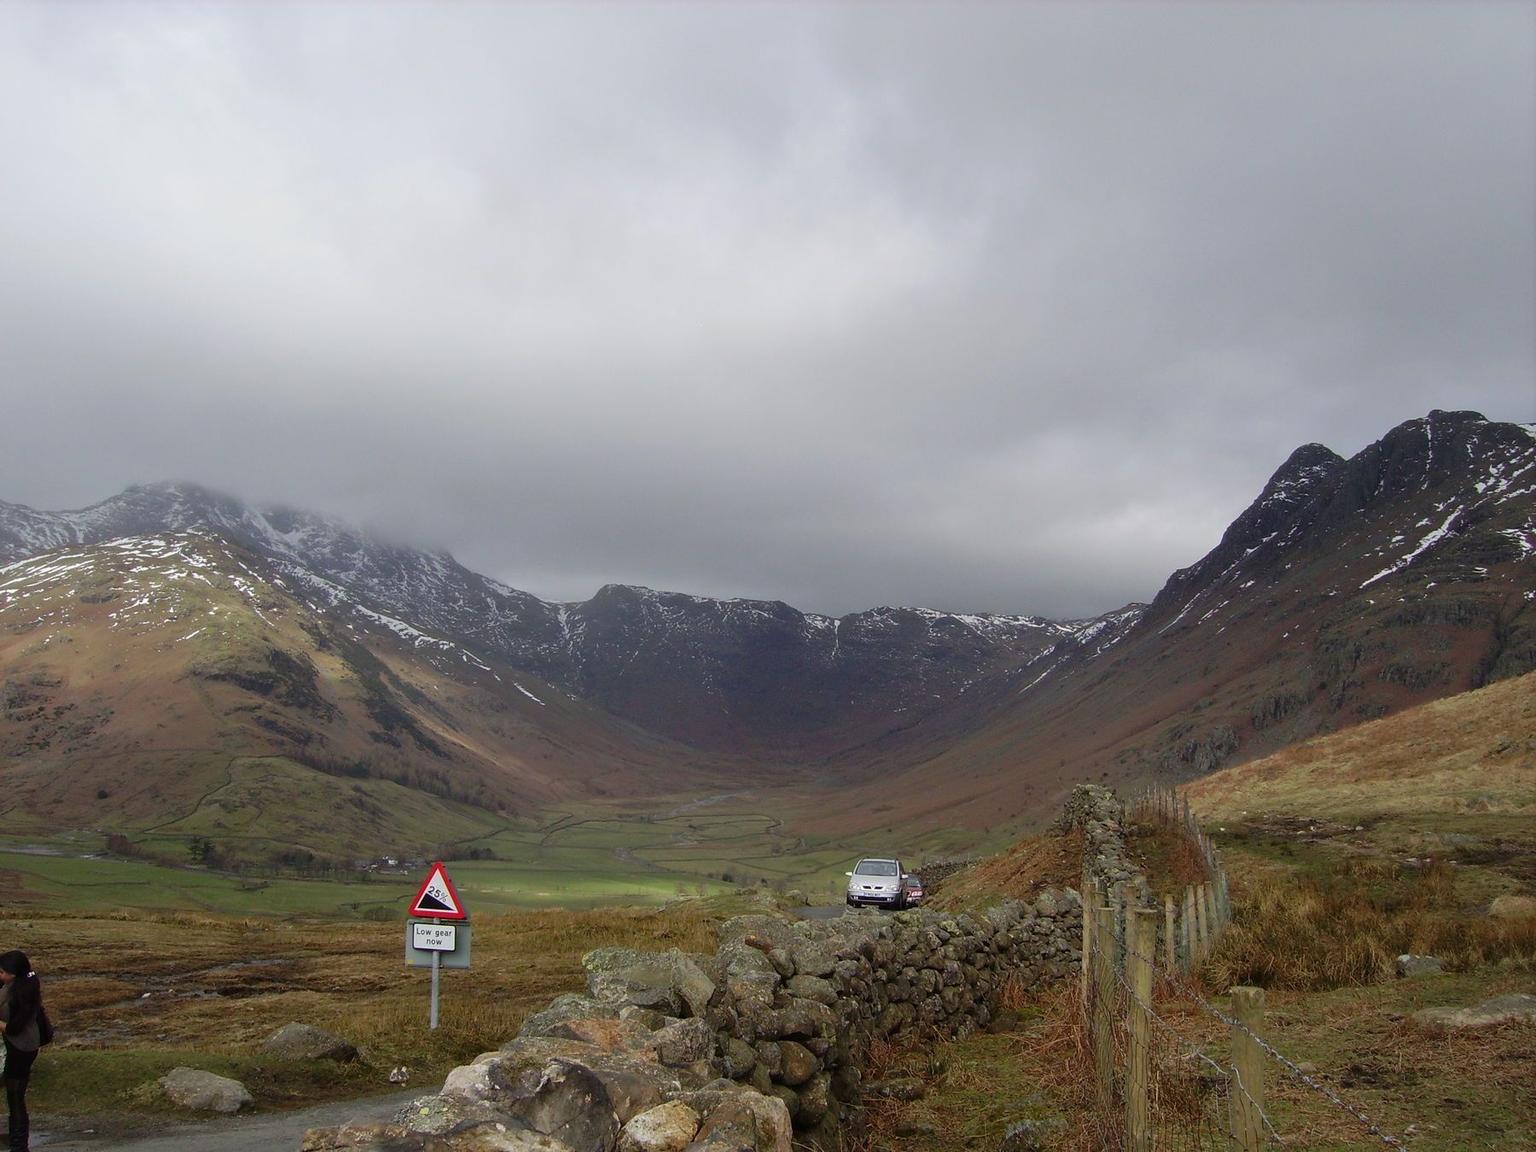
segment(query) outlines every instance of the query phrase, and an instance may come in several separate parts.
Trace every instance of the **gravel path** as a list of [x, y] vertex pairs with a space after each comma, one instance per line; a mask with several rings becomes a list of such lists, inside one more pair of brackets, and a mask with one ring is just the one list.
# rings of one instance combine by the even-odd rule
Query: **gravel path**
[[88, 1134], [61, 1134], [51, 1138], [35, 1118], [31, 1144], [35, 1152], [169, 1152], [291, 1152], [299, 1147], [304, 1131], [313, 1127], [336, 1125], [355, 1120], [388, 1120], [408, 1101], [435, 1090], [426, 1084], [419, 1089], [361, 1100], [335, 1102], [290, 1112], [213, 1119], [195, 1124], [179, 1124], [153, 1136], [127, 1138]]

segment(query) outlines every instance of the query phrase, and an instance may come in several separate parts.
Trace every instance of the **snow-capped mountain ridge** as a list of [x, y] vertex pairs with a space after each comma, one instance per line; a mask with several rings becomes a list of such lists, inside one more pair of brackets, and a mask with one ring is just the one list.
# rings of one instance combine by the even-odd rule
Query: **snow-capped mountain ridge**
[[498, 666], [532, 674], [641, 724], [713, 745], [804, 739], [843, 722], [847, 716], [930, 710], [991, 676], [1004, 676], [1050, 641], [1070, 638], [1093, 622], [1057, 623], [1039, 617], [943, 613], [928, 609], [883, 607], [835, 619], [801, 612], [782, 602], [737, 598], [725, 600], [619, 584], [606, 585], [587, 601], [555, 605], [464, 568], [447, 553], [429, 553], [387, 543], [338, 520], [288, 508], [254, 508], [192, 484], [139, 485], [87, 509], [52, 514], [0, 502], [0, 559], [159, 533], [197, 531], [223, 538], [263, 559], [274, 579], [318, 610], [488, 670]]
[[527, 674], [653, 731], [703, 747], [827, 752], [889, 728], [895, 715], [907, 726], [963, 700], [969, 709], [1067, 681], [1095, 680], [1084, 672], [1193, 631], [1219, 637], [1266, 604], [1379, 591], [1409, 577], [1427, 584], [1482, 580], [1536, 554], [1536, 427], [1490, 422], [1475, 413], [1438, 411], [1400, 426], [1347, 461], [1321, 444], [1305, 444], [1290, 455], [1209, 554], [1173, 575], [1151, 605], [1131, 605], [1091, 620], [1053, 621], [1033, 616], [972, 614], [887, 606], [836, 618], [800, 611], [780, 601], [720, 599], [622, 584], [607, 584], [586, 601], [554, 604], [466, 569], [450, 556], [387, 543], [340, 521], [290, 508], [258, 509], [190, 484], [142, 484], [87, 509], [55, 514], [0, 502], [0, 563], [45, 551], [188, 530], [207, 532], [249, 551], [295, 596], [357, 629], [437, 653], [477, 672]]
[[[1294, 561], [1326, 545], [1345, 574], [1339, 583], [1361, 589], [1392, 574], [1437, 558], [1457, 565], [1455, 543], [1462, 531], [1508, 513], [1504, 505], [1524, 506], [1536, 495], [1536, 446], [1529, 425], [1490, 422], [1478, 413], [1434, 410], [1426, 417], [1405, 422], [1347, 461], [1319, 444], [1300, 447], [1273, 476], [1258, 499], [1231, 524], [1218, 547], [1194, 565], [1173, 574], [1148, 613], [1165, 630], [1190, 619], [1196, 606], [1209, 611], [1220, 590], [1275, 585]], [[1515, 558], [1536, 548], [1536, 517], [1516, 515], [1514, 524], [1501, 532], [1510, 545], [1501, 558]], [[1459, 571], [1473, 576], [1487, 564], [1463, 560]], [[1406, 525], [1404, 511], [1419, 510]], [[1488, 548], [1480, 533], [1477, 552]]]

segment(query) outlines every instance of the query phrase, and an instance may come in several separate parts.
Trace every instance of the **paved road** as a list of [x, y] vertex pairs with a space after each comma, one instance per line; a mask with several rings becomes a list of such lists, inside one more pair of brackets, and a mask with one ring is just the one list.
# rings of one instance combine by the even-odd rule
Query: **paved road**
[[291, 1152], [299, 1147], [304, 1132], [309, 1128], [339, 1124], [357, 1120], [388, 1120], [408, 1101], [436, 1090], [432, 1084], [414, 1090], [356, 1101], [331, 1103], [290, 1112], [212, 1119], [198, 1124], [180, 1124], [151, 1137], [116, 1138], [90, 1134], [73, 1134], [50, 1137], [35, 1121], [30, 1145], [38, 1152], [229, 1152]]

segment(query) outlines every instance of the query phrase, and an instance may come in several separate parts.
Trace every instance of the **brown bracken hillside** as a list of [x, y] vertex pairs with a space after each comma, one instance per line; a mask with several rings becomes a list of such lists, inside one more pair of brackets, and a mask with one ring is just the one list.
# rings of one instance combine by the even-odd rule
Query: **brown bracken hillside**
[[1218, 772], [1187, 786], [1192, 804], [1207, 818], [1233, 818], [1245, 813], [1286, 812], [1325, 817], [1419, 812], [1491, 812], [1536, 814], [1536, 673], [1422, 705], [1399, 714], [1297, 745], [1267, 757]]

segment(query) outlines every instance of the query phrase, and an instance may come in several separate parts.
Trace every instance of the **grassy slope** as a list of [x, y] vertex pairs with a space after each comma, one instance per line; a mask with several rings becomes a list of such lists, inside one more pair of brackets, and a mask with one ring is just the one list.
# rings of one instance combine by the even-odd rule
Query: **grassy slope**
[[1209, 819], [1229, 819], [1247, 812], [1284, 812], [1300, 816], [1362, 818], [1396, 814], [1502, 813], [1528, 817], [1536, 814], [1536, 677], [1535, 673], [1420, 706], [1401, 714], [1298, 745], [1265, 758], [1224, 770], [1187, 786], [1192, 804]]

